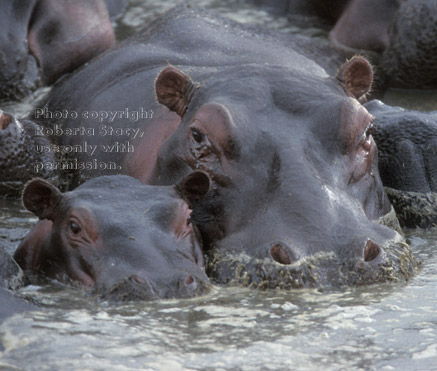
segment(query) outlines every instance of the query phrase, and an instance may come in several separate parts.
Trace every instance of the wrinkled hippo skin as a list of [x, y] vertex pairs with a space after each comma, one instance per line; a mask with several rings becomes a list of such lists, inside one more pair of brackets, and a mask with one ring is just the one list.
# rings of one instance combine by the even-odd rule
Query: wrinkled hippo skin
[[24, 276], [22, 271], [15, 261], [12, 258], [5, 250], [3, 246], [0, 243], [0, 287], [2, 288], [15, 289], [19, 288], [22, 284]]
[[54, 161], [53, 153], [39, 153], [35, 150], [35, 146], [44, 146], [50, 143], [47, 137], [35, 135], [36, 125], [32, 121], [24, 119], [17, 121], [15, 117], [0, 110], [0, 195], [3, 197], [19, 197], [27, 181], [38, 176], [49, 180], [54, 184], [59, 185], [59, 179], [54, 172], [42, 170], [37, 172], [35, 168], [35, 163]]
[[388, 192], [389, 197], [399, 217], [401, 224], [408, 227], [420, 227], [425, 228], [433, 226], [437, 221], [437, 111], [429, 112], [409, 111], [399, 107], [393, 107], [386, 105], [379, 101], [375, 100], [365, 104], [366, 109], [376, 117], [372, 133], [378, 147], [379, 155], [379, 171], [384, 185], [391, 188]]
[[106, 299], [115, 301], [148, 300], [159, 298], [190, 297], [206, 292], [208, 288], [208, 280], [205, 274], [201, 245], [196, 231], [189, 219], [191, 212], [186, 202], [181, 199], [180, 194], [200, 196], [198, 184], [209, 186], [209, 179], [204, 173], [194, 173], [178, 187], [161, 187], [145, 185], [136, 179], [121, 175], [96, 178], [82, 185], [73, 191], [63, 194], [51, 184], [38, 178], [28, 183], [23, 194], [23, 202], [26, 208], [35, 213], [41, 220], [22, 242], [14, 254], [14, 258], [23, 270], [62, 281], [76, 282]]
[[[0, 323], [10, 316], [21, 312], [38, 309], [37, 307], [14, 295], [13, 291], [21, 286], [24, 280], [23, 272], [13, 259], [0, 244], [0, 319]], [[0, 351], [2, 346], [0, 342]]]
[[72, 2], [68, 0], [3, 0], [1, 5], [0, 18], [2, 29], [0, 36], [0, 100], [14, 100], [22, 98], [41, 84], [50, 84], [64, 74], [72, 71], [98, 54], [115, 44], [115, 39], [104, 0], [81, 0]]
[[[135, 150], [131, 152], [99, 152], [99, 161], [116, 163], [118, 168], [82, 170], [73, 175], [77, 185], [100, 174], [121, 172], [151, 184], [164, 185], [178, 184], [185, 177], [197, 170], [205, 172], [212, 180], [211, 188], [204, 198], [190, 197], [189, 203], [193, 210], [193, 219], [201, 232], [208, 256], [208, 272], [215, 282], [224, 283], [234, 280], [241, 284], [259, 287], [314, 287], [324, 285], [354, 285], [409, 278], [417, 264], [397, 232], [379, 223], [380, 218], [390, 213], [391, 207], [384, 192], [377, 168], [377, 150], [370, 132], [372, 117], [358, 102], [368, 91], [372, 82], [372, 69], [364, 58], [355, 58], [341, 67], [336, 78], [305, 56], [289, 37], [255, 27], [242, 26], [187, 7], [179, 6], [138, 35], [99, 57], [72, 76], [57, 84], [41, 108], [47, 111], [102, 112], [145, 109], [153, 111], [153, 116], [133, 120], [118, 118], [112, 121], [89, 118], [57, 120], [34, 115], [34, 120], [48, 129], [96, 128], [103, 124], [115, 128], [141, 129], [144, 135], [134, 138], [125, 133], [116, 138], [106, 135], [55, 135], [49, 139], [59, 145], [76, 145], [86, 140], [90, 146], [129, 141]], [[76, 159], [82, 163], [90, 159], [89, 153], [79, 152]]]
[[409, 0], [402, 3], [400, 8], [391, 27], [390, 36], [390, 43], [388, 47], [384, 52], [382, 56], [381, 67], [387, 77], [387, 85], [395, 87], [424, 88], [437, 89], [437, 2], [433, 0]]

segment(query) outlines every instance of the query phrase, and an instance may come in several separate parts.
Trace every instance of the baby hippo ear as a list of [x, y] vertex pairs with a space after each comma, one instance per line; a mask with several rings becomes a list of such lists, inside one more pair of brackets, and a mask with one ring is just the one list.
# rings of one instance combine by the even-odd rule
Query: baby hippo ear
[[373, 70], [371, 65], [364, 57], [358, 56], [354, 56], [340, 67], [336, 77], [343, 85], [347, 94], [354, 97], [359, 100], [364, 100], [366, 94], [370, 92], [373, 79]]
[[159, 74], [155, 83], [155, 88], [158, 102], [168, 107], [172, 111], [176, 112], [181, 118], [184, 115], [196, 87], [192, 80], [185, 74], [172, 65], [169, 65]]
[[195, 171], [186, 176], [176, 187], [176, 189], [181, 196], [191, 205], [196, 202], [204, 198], [209, 191], [211, 186], [211, 181], [208, 175], [201, 171]]
[[30, 181], [26, 186], [23, 192], [22, 199], [25, 207], [36, 215], [41, 219], [46, 219], [53, 220], [56, 209], [63, 196], [61, 192], [54, 186], [42, 179], [37, 178]]

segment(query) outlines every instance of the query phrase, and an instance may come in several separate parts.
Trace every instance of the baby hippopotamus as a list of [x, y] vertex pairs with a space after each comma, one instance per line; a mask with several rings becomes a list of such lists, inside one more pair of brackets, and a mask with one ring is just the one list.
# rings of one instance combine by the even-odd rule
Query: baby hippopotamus
[[138, 299], [145, 300], [158, 298], [191, 297], [206, 292], [209, 286], [208, 279], [205, 274], [201, 244], [196, 229], [190, 222], [191, 209], [183, 198], [198, 197], [207, 192], [209, 187], [209, 179], [203, 172], [193, 172], [176, 186], [148, 186], [129, 176], [106, 176], [93, 179], [71, 192], [63, 193], [46, 181], [38, 178], [28, 182], [23, 194], [23, 205], [38, 216], [41, 220], [21, 243], [13, 256], [23, 270], [67, 282], [75, 281], [108, 300], [127, 301]]

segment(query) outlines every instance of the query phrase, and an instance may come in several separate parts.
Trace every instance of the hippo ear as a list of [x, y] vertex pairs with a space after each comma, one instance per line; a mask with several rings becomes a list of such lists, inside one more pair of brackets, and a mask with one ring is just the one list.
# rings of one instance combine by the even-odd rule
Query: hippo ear
[[373, 70], [371, 64], [363, 57], [359, 56], [355, 56], [341, 66], [337, 73], [336, 78], [343, 84], [347, 94], [352, 96], [359, 100], [364, 99], [366, 94], [370, 92], [373, 79]]
[[13, 117], [9, 114], [5, 112], [3, 112], [0, 108], [0, 130], [4, 130], [14, 121]]
[[158, 102], [168, 107], [172, 111], [176, 112], [182, 118], [194, 93], [195, 85], [191, 79], [185, 74], [173, 66], [171, 65], [167, 67], [159, 74], [155, 83], [155, 88]]
[[195, 171], [183, 179], [176, 187], [178, 193], [180, 193], [183, 198], [187, 200], [190, 205], [204, 198], [209, 191], [211, 186], [211, 182], [209, 177], [206, 173], [199, 171]]
[[37, 178], [30, 181], [26, 186], [23, 192], [23, 196], [22, 197], [24, 206], [30, 211], [37, 215], [41, 219], [47, 219], [52, 220], [56, 210], [56, 208], [62, 198], [62, 193], [54, 186], [42, 179]]

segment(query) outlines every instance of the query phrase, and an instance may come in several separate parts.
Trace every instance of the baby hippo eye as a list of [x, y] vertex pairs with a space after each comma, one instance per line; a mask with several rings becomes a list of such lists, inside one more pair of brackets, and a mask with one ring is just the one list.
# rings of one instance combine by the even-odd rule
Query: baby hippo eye
[[73, 234], [78, 234], [81, 230], [80, 226], [76, 223], [72, 221], [70, 223], [70, 230], [71, 230]]

